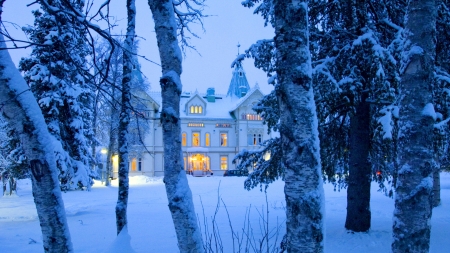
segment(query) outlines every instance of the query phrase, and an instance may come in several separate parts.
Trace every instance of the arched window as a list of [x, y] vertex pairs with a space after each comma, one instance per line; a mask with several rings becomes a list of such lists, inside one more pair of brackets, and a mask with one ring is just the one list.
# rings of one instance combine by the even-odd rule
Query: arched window
[[206, 147], [210, 146], [210, 135], [211, 134], [207, 133], [205, 135], [205, 146], [208, 146]]
[[192, 146], [198, 147], [199, 145], [200, 147], [200, 133], [198, 132], [193, 132], [192, 135]]
[[184, 131], [182, 134], [182, 146], [186, 146], [187, 144], [187, 135]]
[[262, 135], [260, 134], [258, 134], [258, 144], [261, 144], [262, 142]]
[[199, 113], [202, 114], [202, 106], [199, 106]]
[[190, 113], [194, 113], [194, 106], [190, 106]]

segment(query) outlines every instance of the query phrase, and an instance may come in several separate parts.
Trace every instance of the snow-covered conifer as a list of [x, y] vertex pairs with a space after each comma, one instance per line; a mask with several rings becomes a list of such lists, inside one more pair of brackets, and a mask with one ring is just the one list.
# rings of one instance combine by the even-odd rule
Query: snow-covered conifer
[[[85, 41], [85, 28], [78, 19], [63, 12], [59, 12], [55, 14], [49, 14], [46, 6], [41, 6], [40, 10], [33, 11], [35, 18], [34, 26], [25, 27], [24, 30], [32, 42], [41, 46], [34, 46], [30, 57], [21, 59], [20, 70], [24, 72], [25, 79], [30, 86], [37, 99], [46, 119], [50, 132], [62, 143], [64, 151], [57, 153], [57, 161], [60, 174], [61, 188], [64, 190], [84, 188], [89, 188], [93, 183], [92, 179], [95, 175], [89, 166], [92, 161], [91, 151], [91, 143], [93, 139], [92, 124], [93, 88], [87, 78], [88, 72], [86, 64], [86, 58], [89, 54], [89, 50]], [[74, 8], [81, 11], [85, 2], [81, 0], [65, 1], [55, 0], [48, 3], [59, 8]]]

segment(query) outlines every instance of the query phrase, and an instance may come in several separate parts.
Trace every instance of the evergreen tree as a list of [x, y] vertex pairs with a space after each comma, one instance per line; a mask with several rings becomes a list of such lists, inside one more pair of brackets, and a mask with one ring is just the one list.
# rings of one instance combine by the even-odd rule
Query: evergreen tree
[[[93, 138], [92, 125], [93, 88], [87, 79], [88, 73], [86, 61], [89, 51], [85, 41], [85, 28], [78, 19], [63, 12], [59, 12], [55, 14], [49, 14], [48, 9], [43, 5], [40, 10], [33, 11], [35, 18], [34, 27], [26, 27], [24, 30], [32, 42], [42, 46], [35, 46], [30, 57], [22, 59], [20, 63], [20, 70], [25, 72], [24, 78], [30, 86], [37, 99], [46, 119], [50, 132], [62, 143], [64, 151], [56, 154], [60, 176], [61, 188], [64, 190], [84, 188], [90, 188], [93, 182], [94, 173], [89, 167], [92, 160], [90, 149]], [[81, 12], [84, 4], [83, 0], [62, 1], [54, 0], [47, 3], [60, 8], [74, 8]]]

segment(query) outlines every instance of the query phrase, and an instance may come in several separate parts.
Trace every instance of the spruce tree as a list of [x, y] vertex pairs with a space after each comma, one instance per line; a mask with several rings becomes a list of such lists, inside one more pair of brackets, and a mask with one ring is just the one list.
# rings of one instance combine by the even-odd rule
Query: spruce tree
[[[93, 133], [91, 128], [92, 120], [92, 107], [93, 89], [87, 78], [89, 74], [86, 65], [86, 57], [90, 54], [85, 39], [86, 30], [78, 19], [63, 12], [59, 12], [55, 14], [50, 14], [44, 5], [40, 10], [33, 11], [35, 18], [34, 26], [27, 27], [23, 29], [32, 42], [40, 46], [34, 46], [30, 57], [21, 59], [20, 70], [24, 72], [24, 76], [36, 97], [43, 112], [50, 132], [62, 143], [64, 151], [57, 153], [57, 162], [60, 173], [61, 186], [63, 190], [86, 188], [90, 188], [93, 182], [94, 173], [90, 168], [92, 158], [90, 150], [93, 139]], [[74, 8], [79, 11], [83, 10], [84, 1], [80, 0], [64, 1], [54, 0], [47, 3], [62, 9]]]

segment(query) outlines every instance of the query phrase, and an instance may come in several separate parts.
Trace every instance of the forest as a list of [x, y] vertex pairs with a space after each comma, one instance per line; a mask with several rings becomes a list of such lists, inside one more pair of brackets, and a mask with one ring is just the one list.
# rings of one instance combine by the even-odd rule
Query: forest
[[[242, 0], [242, 8], [250, 9], [247, 15], [259, 15], [274, 31], [274, 37], [257, 40], [234, 59], [233, 64], [251, 60], [256, 68], [263, 70], [273, 88], [253, 109], [262, 117], [270, 132], [279, 132], [279, 137], [265, 140], [258, 151], [239, 152], [234, 160], [240, 170], [254, 169], [244, 181], [244, 188], [248, 190], [259, 187], [262, 191], [278, 180], [284, 181], [285, 227], [279, 247], [281, 252], [324, 252], [324, 219], [325, 199], [323, 183], [331, 183], [335, 190], [347, 192], [345, 229], [351, 233], [364, 233], [371, 229], [371, 185], [376, 182], [380, 191], [394, 200], [391, 252], [429, 252], [433, 208], [440, 206], [440, 174], [448, 169], [450, 54], [450, 28], [450, 2], [443, 0], [348, 0], [339, 1], [317, 0]], [[126, 33], [121, 35], [110, 33], [115, 21], [109, 12], [111, 5], [120, 4], [110, 0], [35, 0], [27, 5], [37, 8], [33, 13], [35, 24], [21, 28], [27, 36], [26, 42], [10, 35], [2, 17], [8, 10], [0, 0], [0, 111], [0, 170], [4, 193], [14, 194], [18, 180], [29, 178], [42, 233], [43, 252], [74, 252], [62, 195], [68, 191], [89, 191], [99, 175], [92, 169], [99, 165], [98, 148], [103, 145], [118, 152], [119, 168], [115, 214], [116, 234], [120, 235], [128, 224], [129, 176], [129, 156], [134, 152], [145, 152], [142, 138], [148, 130], [143, 105], [135, 95], [137, 90], [148, 90], [149, 83], [142, 74], [138, 59], [149, 60], [139, 53], [139, 36], [136, 32], [136, 0], [127, 0], [121, 3], [126, 10]], [[216, 252], [202, 234], [181, 155], [180, 98], [183, 86], [181, 77], [186, 50], [195, 49], [193, 38], [199, 37], [193, 28], [208, 22], [207, 0], [148, 0], [159, 57], [162, 104], [160, 115], [164, 144], [164, 185], [179, 252]], [[30, 48], [32, 52], [16, 66], [12, 60], [9, 51]]]

